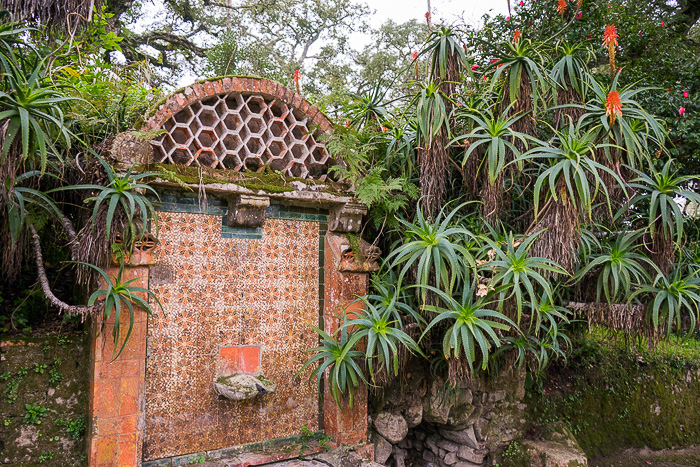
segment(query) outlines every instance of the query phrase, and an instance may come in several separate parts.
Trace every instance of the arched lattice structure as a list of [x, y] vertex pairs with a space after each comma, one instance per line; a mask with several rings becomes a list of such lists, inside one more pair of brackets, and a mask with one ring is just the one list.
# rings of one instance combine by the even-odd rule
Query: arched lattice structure
[[321, 133], [329, 130], [330, 123], [317, 108], [311, 106], [300, 96], [280, 85], [264, 79], [226, 78], [195, 85], [169, 98], [149, 122], [149, 129], [165, 129], [165, 133], [154, 140], [154, 162], [221, 169], [262, 171], [266, 167], [291, 177], [324, 179], [329, 166], [334, 164], [320, 138]]

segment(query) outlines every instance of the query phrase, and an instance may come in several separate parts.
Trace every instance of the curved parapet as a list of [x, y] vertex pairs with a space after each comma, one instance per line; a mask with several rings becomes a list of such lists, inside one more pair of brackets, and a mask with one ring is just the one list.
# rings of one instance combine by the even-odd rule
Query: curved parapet
[[335, 164], [322, 141], [322, 135], [330, 130], [332, 124], [319, 109], [308, 102], [299, 94], [278, 83], [263, 78], [235, 77], [224, 77], [194, 84], [172, 94], [158, 107], [145, 126], [147, 131], [166, 130], [151, 142], [154, 150], [151, 162], [218, 169], [262, 171], [266, 168], [286, 176], [324, 180], [329, 167]]

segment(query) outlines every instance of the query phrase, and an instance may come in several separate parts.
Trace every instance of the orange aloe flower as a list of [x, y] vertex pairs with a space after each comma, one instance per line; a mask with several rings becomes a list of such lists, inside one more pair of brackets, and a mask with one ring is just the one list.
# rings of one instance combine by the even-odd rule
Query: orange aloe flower
[[582, 8], [583, 4], [583, 0], [577, 0], [577, 10], [580, 10]]
[[556, 11], [562, 15], [565, 13], [567, 6], [567, 2], [564, 0], [559, 0], [558, 3], [558, 5]]
[[617, 30], [614, 24], [605, 27], [603, 38], [603, 44], [608, 48], [610, 68], [611, 75], [614, 76], [616, 67], [615, 66], [615, 48], [618, 44], [617, 38], [618, 38]]
[[513, 37], [513, 43], [517, 45], [522, 34], [520, 30], [515, 30]]
[[607, 96], [605, 105], [606, 109], [606, 115], [610, 117], [610, 121], [611, 125], [615, 123], [617, 115], [621, 113], [622, 105], [619, 93], [616, 91], [610, 91]]

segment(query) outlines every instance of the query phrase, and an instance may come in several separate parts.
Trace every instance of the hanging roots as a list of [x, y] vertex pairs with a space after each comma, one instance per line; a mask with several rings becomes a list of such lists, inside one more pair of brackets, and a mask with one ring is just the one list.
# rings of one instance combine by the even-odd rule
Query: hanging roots
[[426, 217], [435, 217], [441, 208], [444, 200], [446, 185], [446, 180], [449, 168], [449, 158], [448, 151], [445, 147], [448, 141], [445, 130], [441, 129], [439, 133], [434, 137], [432, 143], [428, 149], [419, 149], [420, 167], [420, 180], [422, 200], [422, 207]]
[[[580, 224], [581, 211], [579, 206], [575, 206], [561, 193], [558, 200], [551, 199], [548, 205], [540, 214], [540, 219], [527, 234], [531, 234], [543, 230], [535, 241], [530, 252], [531, 256], [547, 258], [557, 263], [570, 273], [574, 272], [574, 267], [578, 259], [578, 253], [581, 241]], [[553, 273], [544, 272], [548, 275]]]

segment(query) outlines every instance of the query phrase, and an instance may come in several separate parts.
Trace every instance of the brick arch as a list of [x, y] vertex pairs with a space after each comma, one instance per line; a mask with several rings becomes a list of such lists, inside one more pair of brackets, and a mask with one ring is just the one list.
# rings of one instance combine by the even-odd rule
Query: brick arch
[[166, 130], [166, 132], [152, 141], [155, 162], [222, 169], [263, 171], [267, 167], [288, 176], [303, 178], [325, 179], [329, 167], [335, 164], [320, 137], [331, 129], [331, 122], [317, 107], [313, 106], [300, 95], [278, 83], [263, 78], [226, 77], [194, 84], [170, 95], [156, 110], [145, 126], [147, 131]]

